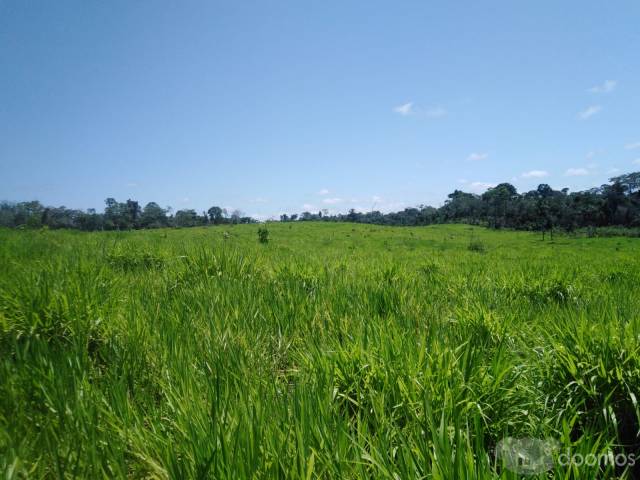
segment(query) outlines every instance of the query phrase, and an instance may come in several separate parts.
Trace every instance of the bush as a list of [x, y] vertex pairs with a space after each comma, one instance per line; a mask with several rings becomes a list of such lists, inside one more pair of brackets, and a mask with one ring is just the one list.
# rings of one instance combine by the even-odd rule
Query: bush
[[159, 269], [163, 267], [165, 263], [165, 259], [151, 252], [145, 252], [129, 250], [117, 250], [107, 254], [106, 259], [109, 265], [113, 268], [120, 269], [124, 271], [130, 271], [146, 269]]
[[484, 253], [486, 250], [485, 244], [480, 241], [476, 240], [470, 242], [468, 246], [468, 250], [473, 252]]
[[268, 228], [259, 228], [257, 234], [258, 232], [258, 238], [259, 242], [264, 244], [268, 243], [269, 239], [269, 233], [267, 229]]

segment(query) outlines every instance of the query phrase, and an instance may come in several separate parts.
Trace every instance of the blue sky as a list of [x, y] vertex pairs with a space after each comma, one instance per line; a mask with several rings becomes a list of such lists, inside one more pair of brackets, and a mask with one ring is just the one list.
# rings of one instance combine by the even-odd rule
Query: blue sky
[[438, 205], [456, 188], [476, 192], [504, 180], [525, 191], [542, 182], [575, 190], [600, 184], [614, 174], [640, 170], [640, 2], [492, 1], [343, 2], [266, 1], [258, 2], [88, 0], [40, 1], [0, 0], [0, 199], [15, 201], [38, 199], [49, 205], [102, 209], [106, 196], [201, 210], [213, 205], [236, 208], [259, 218], [305, 210], [398, 209], [423, 203]]

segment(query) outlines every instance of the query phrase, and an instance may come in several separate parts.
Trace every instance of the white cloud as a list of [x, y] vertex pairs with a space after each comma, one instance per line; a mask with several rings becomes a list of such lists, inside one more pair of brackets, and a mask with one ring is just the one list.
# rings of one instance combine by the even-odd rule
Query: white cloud
[[447, 115], [447, 110], [441, 107], [437, 106], [438, 107], [433, 107], [426, 110], [425, 113], [426, 116], [432, 118], [439, 118], [443, 117]]
[[589, 92], [594, 93], [609, 93], [613, 91], [616, 87], [617, 85], [617, 81], [613, 80], [607, 80], [600, 84], [588, 89]]
[[564, 175], [567, 176], [584, 176], [589, 175], [589, 171], [587, 169], [583, 168], [570, 168], [568, 169], [567, 169]]
[[188, 203], [190, 202], [190, 198], [189, 197], [186, 197], [182, 198], [181, 202], [184, 203]]
[[440, 106], [436, 106], [425, 109], [415, 106], [413, 102], [408, 102], [397, 106], [393, 108], [393, 111], [403, 116], [416, 115], [425, 116], [429, 118], [439, 118], [443, 117], [447, 115], [447, 110]]
[[615, 167], [608, 169], [606, 173], [609, 174], [614, 174], [619, 172], [621, 170], [618, 168]]
[[636, 142], [632, 143], [625, 145], [625, 149], [630, 150], [636, 149], [640, 148], [640, 142]]
[[413, 102], [409, 102], [404, 104], [394, 107], [393, 111], [400, 114], [400, 115], [407, 116], [412, 114], [416, 112], [414, 111], [413, 106]]
[[323, 203], [328, 204], [336, 204], [341, 203], [344, 201], [340, 198], [325, 198], [324, 200], [323, 198]]
[[482, 153], [472, 152], [467, 158], [467, 160], [472, 161], [479, 161], [487, 159], [490, 155], [487, 153]]
[[317, 194], [323, 196], [328, 194], [331, 192], [328, 189], [324, 188], [317, 192]]
[[380, 202], [382, 201], [382, 197], [378, 196], [379, 195], [375, 195], [372, 197], [372, 201], [375, 202]]
[[532, 171], [524, 172], [521, 176], [524, 178], [541, 178], [549, 176], [549, 172], [542, 170], [530, 170]]
[[270, 201], [266, 198], [262, 197], [257, 197], [252, 200], [251, 199], [251, 203], [267, 203]]
[[495, 183], [482, 182], [476, 181], [470, 183], [469, 186], [472, 192], [477, 193], [481, 193], [485, 191], [490, 188], [496, 187]]
[[308, 211], [316, 210], [317, 208], [317, 207], [311, 204], [306, 203], [302, 205], [302, 208], [305, 210], [310, 210]]
[[636, 159], [633, 162], [633, 164], [640, 165], [640, 158]]
[[603, 109], [600, 105], [592, 105], [587, 108], [587, 109], [583, 111], [578, 114], [578, 118], [582, 120], [586, 120], [590, 118], [598, 113]]
[[129, 188], [137, 187], [138, 185], [137, 183], [131, 182], [126, 184], [126, 187], [131, 187]]

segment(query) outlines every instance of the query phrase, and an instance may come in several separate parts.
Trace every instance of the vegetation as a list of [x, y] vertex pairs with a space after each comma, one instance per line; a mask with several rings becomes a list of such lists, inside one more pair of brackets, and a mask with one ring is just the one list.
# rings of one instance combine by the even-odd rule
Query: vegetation
[[153, 201], [141, 208], [138, 202], [130, 199], [123, 203], [118, 202], [112, 198], [107, 198], [105, 202], [105, 208], [103, 213], [97, 213], [94, 209], [90, 209], [85, 212], [81, 210], [69, 209], [63, 206], [59, 207], [45, 207], [38, 201], [23, 202], [14, 204], [7, 202], [0, 203], [0, 226], [9, 227], [45, 227], [53, 229], [68, 228], [87, 231], [104, 230], [121, 230], [172, 227], [190, 227], [210, 225], [256, 223], [254, 219], [243, 215], [241, 211], [235, 209], [230, 215], [226, 209], [214, 206], [200, 215], [193, 209], [178, 210], [174, 215], [171, 207], [163, 208]]
[[[280, 222], [303, 221], [331, 221], [412, 226], [446, 223], [464, 223], [489, 226], [495, 228], [512, 228], [548, 232], [552, 236], [555, 229], [571, 232], [581, 228], [623, 227], [636, 229], [630, 232], [640, 237], [640, 171], [611, 178], [610, 183], [587, 191], [570, 193], [567, 188], [557, 191], [542, 183], [534, 190], [521, 194], [510, 183], [502, 183], [478, 195], [457, 190], [450, 194], [444, 206], [438, 208], [423, 206], [386, 214], [376, 211], [364, 213], [351, 210], [346, 214], [331, 215], [325, 210], [315, 214], [307, 211], [300, 214], [280, 215]], [[168, 227], [189, 227], [209, 225], [254, 223], [257, 221], [236, 210], [229, 215], [226, 210], [215, 206], [200, 215], [194, 210], [179, 210], [173, 216], [171, 206], [164, 209], [152, 201], [141, 209], [137, 201], [127, 200], [124, 204], [108, 197], [104, 212], [74, 210], [63, 207], [44, 207], [37, 201], [17, 203], [0, 203], [0, 227], [27, 227], [72, 228], [89, 231], [98, 230], [118, 230]]]
[[[498, 231], [463, 225], [406, 228], [306, 222], [269, 224], [269, 243], [256, 242], [257, 226], [103, 232], [0, 229], [0, 470], [6, 478], [101, 477], [164, 478], [516, 478], [492, 455], [498, 441], [506, 436], [556, 439], [564, 450], [582, 454], [640, 453], [638, 391], [640, 383], [640, 264], [637, 238], [594, 238], [559, 235], [544, 243], [536, 233]], [[639, 473], [601, 464], [574, 466], [555, 463], [553, 478], [608, 478]]]
[[591, 228], [612, 226], [633, 227], [637, 236], [640, 225], [640, 171], [611, 178], [610, 183], [587, 191], [569, 193], [568, 189], [554, 190], [547, 184], [541, 184], [534, 190], [519, 194], [514, 186], [508, 183], [502, 183], [480, 195], [458, 191], [449, 194], [444, 206], [438, 209], [426, 206], [386, 214], [376, 211], [364, 213], [350, 210], [348, 214], [331, 216], [322, 212], [315, 214], [304, 212], [300, 215], [281, 215], [281, 221], [308, 220], [342, 221], [389, 225], [426, 225], [444, 223], [465, 223], [489, 226], [493, 228], [510, 228], [548, 232], [552, 237], [554, 229], [572, 232], [580, 228]]
[[264, 244], [268, 243], [269, 237], [269, 233], [268, 229], [263, 227], [264, 228], [259, 228], [257, 232], [259, 242]]

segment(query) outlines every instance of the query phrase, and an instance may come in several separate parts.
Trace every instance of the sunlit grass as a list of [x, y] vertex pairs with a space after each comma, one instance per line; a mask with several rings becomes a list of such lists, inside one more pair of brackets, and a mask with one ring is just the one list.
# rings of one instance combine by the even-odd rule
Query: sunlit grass
[[[268, 224], [268, 242], [258, 242], [258, 225], [130, 232], [0, 231], [0, 469], [6, 477], [307, 478], [519, 478], [494, 461], [493, 449], [503, 436], [553, 438], [574, 452], [638, 452], [640, 377], [640, 250], [637, 238], [556, 238], [551, 242], [531, 233], [498, 232], [458, 225], [399, 229], [362, 224]], [[554, 478], [606, 478], [623, 471], [556, 466]]]

